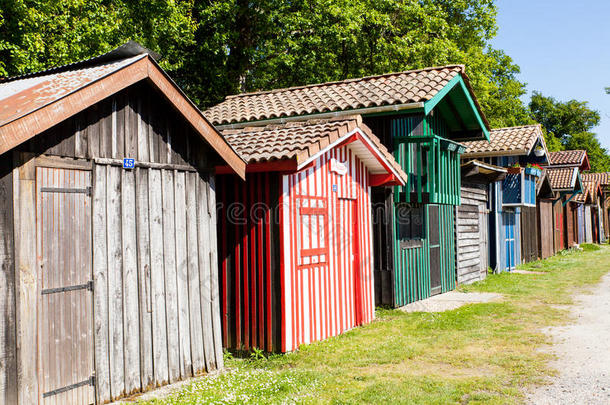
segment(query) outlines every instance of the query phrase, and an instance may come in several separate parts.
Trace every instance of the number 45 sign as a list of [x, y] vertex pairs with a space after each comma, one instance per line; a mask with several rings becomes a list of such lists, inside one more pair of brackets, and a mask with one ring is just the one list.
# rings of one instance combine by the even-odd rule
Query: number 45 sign
[[131, 158], [124, 158], [123, 161], [123, 168], [126, 169], [133, 169], [135, 166], [135, 159]]

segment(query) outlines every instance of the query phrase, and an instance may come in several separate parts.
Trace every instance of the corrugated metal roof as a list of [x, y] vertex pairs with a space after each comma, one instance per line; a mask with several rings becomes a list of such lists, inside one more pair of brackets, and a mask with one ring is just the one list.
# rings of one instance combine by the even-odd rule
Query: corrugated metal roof
[[79, 67], [74, 70], [62, 70], [44, 75], [28, 77], [16, 80], [0, 83], [0, 99], [2, 103], [0, 107], [0, 127], [10, 122], [28, 114], [74, 92], [91, 83], [107, 76], [145, 57], [147, 54], [140, 54], [129, 58], [90, 67]]

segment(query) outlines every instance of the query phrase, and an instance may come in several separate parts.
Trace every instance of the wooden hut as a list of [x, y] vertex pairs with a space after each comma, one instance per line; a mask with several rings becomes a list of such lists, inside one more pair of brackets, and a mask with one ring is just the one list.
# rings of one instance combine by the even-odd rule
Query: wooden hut
[[463, 143], [467, 149], [463, 155], [463, 159], [477, 158], [487, 163], [506, 168], [508, 176], [501, 182], [492, 184], [490, 188], [490, 201], [491, 213], [489, 223], [489, 234], [493, 236], [490, 242], [489, 257], [489, 266], [497, 272], [513, 270], [518, 263], [534, 260], [538, 257], [538, 250], [536, 196], [536, 185], [542, 171], [535, 167], [527, 167], [533, 164], [546, 163], [548, 154], [540, 125], [529, 125], [527, 126], [493, 129], [490, 136], [490, 142], [480, 141]]
[[310, 118], [324, 118], [360, 114], [364, 122], [389, 150], [410, 177], [406, 186], [373, 190], [372, 202], [378, 210], [376, 216], [384, 220], [374, 224], [374, 244], [375, 303], [397, 307], [454, 289], [456, 284], [454, 233], [455, 219], [455, 208], [460, 202], [460, 155], [464, 148], [457, 142], [464, 140], [488, 139], [489, 126], [476, 100], [463, 66], [446, 66], [376, 76], [233, 96], [206, 112], [206, 116], [217, 126], [225, 128], [281, 123]]
[[574, 198], [581, 202], [583, 207], [583, 222], [582, 226], [583, 238], [583, 242], [592, 243], [599, 243], [602, 241], [603, 229], [603, 217], [602, 204], [604, 196], [600, 182], [596, 180], [594, 176], [587, 176], [587, 174], [583, 174], [583, 193]]
[[555, 201], [558, 197], [557, 193], [552, 190], [547, 170], [543, 169], [541, 175], [538, 180], [536, 188], [537, 202], [536, 206], [537, 210], [537, 218], [538, 258], [545, 259], [556, 253], [554, 241], [555, 235], [554, 224], [554, 205]]
[[337, 335], [356, 326], [371, 322], [374, 316], [374, 297], [371, 187], [406, 184], [407, 176], [379, 141], [363, 123], [360, 115], [329, 120], [315, 120], [223, 131], [224, 136], [248, 162], [246, 182], [242, 182], [233, 175], [219, 175], [217, 181], [220, 209], [219, 233], [220, 237], [221, 305], [224, 346], [235, 350], [255, 348], [284, 352], [294, 350], [304, 343], [309, 343]]
[[503, 180], [506, 176], [507, 169], [491, 165], [475, 160], [471, 160], [461, 165], [462, 184], [461, 189], [461, 204], [457, 208], [456, 224], [457, 278], [458, 284], [467, 284], [486, 279], [489, 263], [488, 257], [489, 243], [489, 208], [488, 210], [490, 184]]
[[566, 151], [550, 152], [548, 167], [552, 189], [558, 193], [558, 198], [561, 202], [561, 207], [555, 207], [556, 214], [555, 225], [561, 235], [557, 235], [556, 242], [556, 251], [573, 247], [577, 245], [579, 240], [579, 211], [582, 223], [584, 220], [584, 209], [579, 209], [579, 203], [572, 200], [583, 191], [581, 177], [581, 172], [590, 170], [590, 165], [586, 151], [582, 150], [570, 150]]
[[103, 403], [223, 366], [216, 265], [214, 167], [220, 164], [227, 165], [244, 177], [246, 165], [154, 60], [155, 55], [133, 42], [108, 53], [86, 61], [20, 77], [3, 79], [0, 85], [0, 224], [0, 284], [1, 316], [0, 402], [8, 404], [78, 404]]
[[[599, 184], [599, 191], [597, 192], [598, 200], [596, 205], [599, 206], [599, 214], [600, 242], [606, 242], [609, 238], [610, 225], [608, 220], [610, 211], [610, 173], [605, 172], [603, 173], [584, 173], [581, 175], [584, 183], [589, 183], [593, 182]], [[587, 214], [587, 208], [589, 212], [589, 217], [591, 214], [592, 207], [585, 207], [585, 217]], [[590, 222], [585, 218], [585, 222]]]
[[578, 167], [563, 167], [555, 168], [551, 166], [547, 169], [547, 173], [552, 190], [556, 194], [556, 198], [553, 202], [553, 206], [554, 218], [553, 222], [554, 238], [554, 249], [555, 253], [559, 251], [573, 247], [577, 244], [578, 236], [578, 217], [577, 204], [572, 201], [578, 194], [582, 193], [582, 184], [580, 176], [580, 171]]

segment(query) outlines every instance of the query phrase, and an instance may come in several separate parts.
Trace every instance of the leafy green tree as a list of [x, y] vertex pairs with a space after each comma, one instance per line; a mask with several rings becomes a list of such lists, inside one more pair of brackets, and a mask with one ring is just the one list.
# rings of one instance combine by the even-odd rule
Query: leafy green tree
[[600, 123], [601, 118], [599, 112], [591, 109], [586, 102], [571, 100], [565, 102], [559, 101], [552, 97], [545, 96], [538, 92], [534, 92], [529, 105], [532, 117], [544, 127], [546, 134], [545, 139], [550, 150], [564, 150], [583, 149], [587, 151], [591, 165], [592, 171], [610, 171], [610, 156], [605, 148], [604, 149], [592, 129]]
[[40, 70], [88, 58], [110, 50], [130, 39], [135, 40], [164, 55], [163, 67], [172, 70], [179, 68], [184, 57], [179, 51], [194, 40], [195, 23], [191, 17], [192, 1], [145, 0], [0, 0], [0, 76], [17, 75]]
[[132, 39], [163, 55], [162, 65], [202, 108], [219, 102], [228, 94], [342, 79], [454, 63], [464, 64], [482, 106], [493, 126], [509, 126], [528, 122], [527, 110], [520, 100], [525, 86], [516, 79], [519, 69], [507, 55], [489, 46], [497, 30], [495, 0], [150, 0], [0, 0], [0, 75], [15, 75], [76, 61], [102, 53]]

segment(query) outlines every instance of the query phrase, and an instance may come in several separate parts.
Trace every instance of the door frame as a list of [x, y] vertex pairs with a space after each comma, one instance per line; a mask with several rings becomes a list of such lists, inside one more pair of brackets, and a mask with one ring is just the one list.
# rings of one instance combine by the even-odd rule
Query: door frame
[[[36, 271], [37, 275], [36, 280], [36, 339], [37, 347], [36, 352], [37, 366], [37, 395], [39, 404], [44, 403], [43, 393], [43, 380], [42, 353], [41, 349], [42, 321], [42, 279], [43, 273], [41, 269], [40, 240], [39, 204], [40, 194], [40, 190], [38, 176], [38, 168], [46, 168], [68, 170], [76, 170], [89, 172], [91, 199], [89, 207], [90, 213], [90, 238], [89, 242], [91, 247], [90, 266], [91, 271], [90, 278], [93, 282], [93, 213], [92, 200], [94, 181], [93, 165], [91, 161], [80, 159], [72, 159], [68, 160], [63, 158], [51, 156], [38, 156], [34, 161], [32, 167], [34, 180], [33, 184], [34, 188], [34, 206], [35, 219]], [[92, 289], [90, 294], [91, 306], [91, 312], [90, 327], [92, 339], [91, 355], [92, 359], [92, 372], [93, 400], [97, 405], [97, 385], [95, 379], [95, 338], [94, 327], [95, 323], [94, 302], [94, 290]]]

